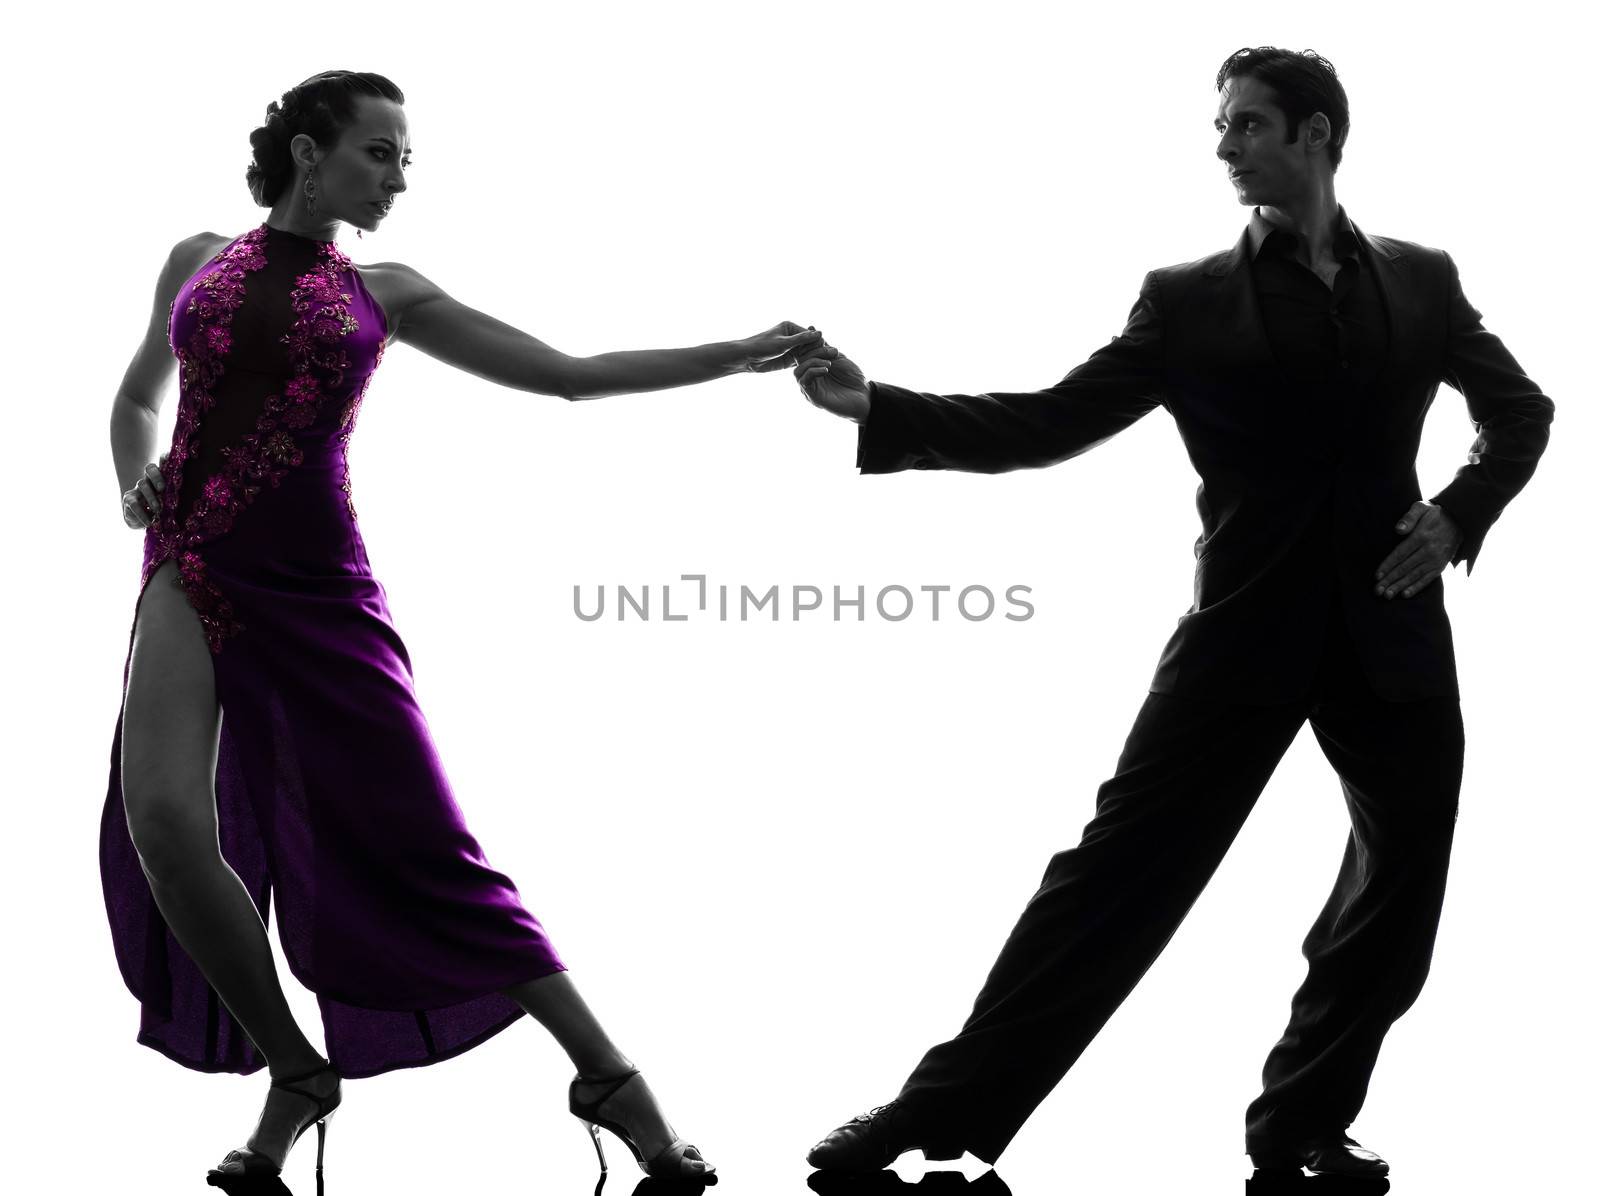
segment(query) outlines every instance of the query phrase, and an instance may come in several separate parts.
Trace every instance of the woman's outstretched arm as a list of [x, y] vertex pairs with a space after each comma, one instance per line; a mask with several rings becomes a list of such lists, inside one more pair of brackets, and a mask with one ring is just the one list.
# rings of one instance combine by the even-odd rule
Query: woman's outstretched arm
[[439, 360], [490, 381], [513, 388], [575, 400], [680, 387], [743, 372], [761, 372], [793, 366], [800, 351], [818, 342], [821, 334], [788, 321], [748, 338], [674, 349], [626, 350], [581, 357], [569, 355], [506, 323], [460, 302], [410, 267], [396, 262], [362, 267], [363, 275], [384, 301], [392, 339], [406, 343]]

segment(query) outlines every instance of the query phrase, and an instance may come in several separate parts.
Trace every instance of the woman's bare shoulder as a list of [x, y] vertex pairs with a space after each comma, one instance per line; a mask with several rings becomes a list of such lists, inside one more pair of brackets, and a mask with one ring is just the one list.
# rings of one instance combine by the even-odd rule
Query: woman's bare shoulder
[[179, 247], [188, 247], [191, 252], [208, 256], [214, 255], [216, 251], [228, 244], [234, 238], [221, 234], [209, 231], [204, 231], [192, 235], [179, 243]]
[[392, 336], [398, 332], [401, 323], [410, 309], [420, 301], [437, 291], [437, 287], [412, 267], [396, 260], [356, 265], [364, 285], [385, 312]]
[[397, 260], [371, 263], [354, 263], [364, 283], [371, 289], [382, 287], [398, 295], [427, 289], [431, 284], [415, 269]]
[[169, 256], [169, 266], [180, 279], [189, 278], [221, 249], [234, 239], [214, 232], [204, 231], [184, 238], [174, 245]]

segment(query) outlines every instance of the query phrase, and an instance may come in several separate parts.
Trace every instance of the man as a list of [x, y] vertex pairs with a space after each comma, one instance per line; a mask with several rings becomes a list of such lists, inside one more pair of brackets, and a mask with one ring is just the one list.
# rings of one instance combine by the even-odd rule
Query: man
[[[795, 374], [813, 403], [860, 423], [857, 466], [866, 473], [939, 468], [991, 473], [1057, 463], [1099, 444], [1159, 405], [1172, 415], [1201, 481], [1194, 604], [1171, 636], [1117, 765], [1077, 848], [1055, 854], [956, 1037], [929, 1050], [893, 1101], [834, 1130], [808, 1157], [818, 1169], [872, 1170], [917, 1147], [933, 1160], [971, 1153], [992, 1164], [1157, 957], [1211, 876], [1300, 726], [1308, 718], [1345, 791], [1353, 827], [1333, 893], [1303, 944], [1309, 969], [1246, 1117], [1246, 1148], [1257, 1166], [1379, 1177], [1389, 1166], [1349, 1137], [1385, 1032], [1418, 996], [1431, 959], [1456, 815], [1463, 743], [1452, 643], [1439, 575], [1464, 559], [1470, 572], [1490, 525], [1532, 476], [1554, 409], [1464, 297], [1454, 262], [1442, 251], [1361, 232], [1335, 200], [1334, 178], [1349, 127], [1347, 99], [1331, 65], [1317, 55], [1263, 47], [1232, 54], [1218, 73], [1217, 152], [1251, 220], [1232, 250], [1148, 273], [1124, 331], [1053, 387], [1034, 393], [928, 395], [873, 381], [826, 343], [803, 354]], [[1414, 465], [1423, 419], [1442, 380], [1463, 394], [1478, 434], [1467, 463], [1432, 501], [1422, 501]]]

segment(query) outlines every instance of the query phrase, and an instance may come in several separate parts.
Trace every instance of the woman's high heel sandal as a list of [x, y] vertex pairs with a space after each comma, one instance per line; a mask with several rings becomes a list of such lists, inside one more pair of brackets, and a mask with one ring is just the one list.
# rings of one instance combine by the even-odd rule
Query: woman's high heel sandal
[[[569, 1110], [585, 1124], [594, 1143], [603, 1176], [608, 1170], [598, 1128], [605, 1128], [618, 1137], [629, 1150], [647, 1176], [664, 1179], [715, 1182], [715, 1168], [707, 1164], [703, 1170], [683, 1168], [683, 1160], [688, 1159], [705, 1162], [697, 1148], [679, 1137], [646, 1161], [628, 1131], [619, 1124], [600, 1115], [598, 1110], [606, 1101], [640, 1073], [637, 1068], [616, 1076], [599, 1078], [577, 1077], [569, 1087]], [[579, 1083], [608, 1085], [595, 1100], [581, 1102], [576, 1094]]]
[[[342, 1085], [337, 1085], [324, 1097], [296, 1086], [333, 1069], [330, 1062], [304, 1073], [273, 1080], [269, 1087], [291, 1092], [314, 1102], [315, 1110], [296, 1130], [289, 1145], [290, 1151], [313, 1122], [318, 1130], [316, 1166], [317, 1196], [324, 1196], [323, 1157], [327, 1121], [342, 1101]], [[228, 1151], [219, 1168], [212, 1168], [207, 1175], [207, 1183], [231, 1193], [262, 1192], [281, 1175], [281, 1169], [266, 1156], [248, 1149]]]

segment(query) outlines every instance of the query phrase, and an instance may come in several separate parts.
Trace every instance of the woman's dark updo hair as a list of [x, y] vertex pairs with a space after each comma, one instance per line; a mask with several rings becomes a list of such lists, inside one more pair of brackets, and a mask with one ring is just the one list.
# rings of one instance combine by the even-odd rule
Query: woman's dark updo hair
[[358, 96], [371, 95], [404, 104], [404, 95], [392, 81], [377, 73], [334, 70], [312, 76], [284, 93], [280, 101], [269, 103], [265, 123], [251, 132], [250, 139], [254, 154], [244, 176], [257, 205], [270, 208], [294, 177], [294, 166], [289, 147], [292, 137], [304, 132], [320, 146], [333, 146], [343, 130], [354, 121]]

